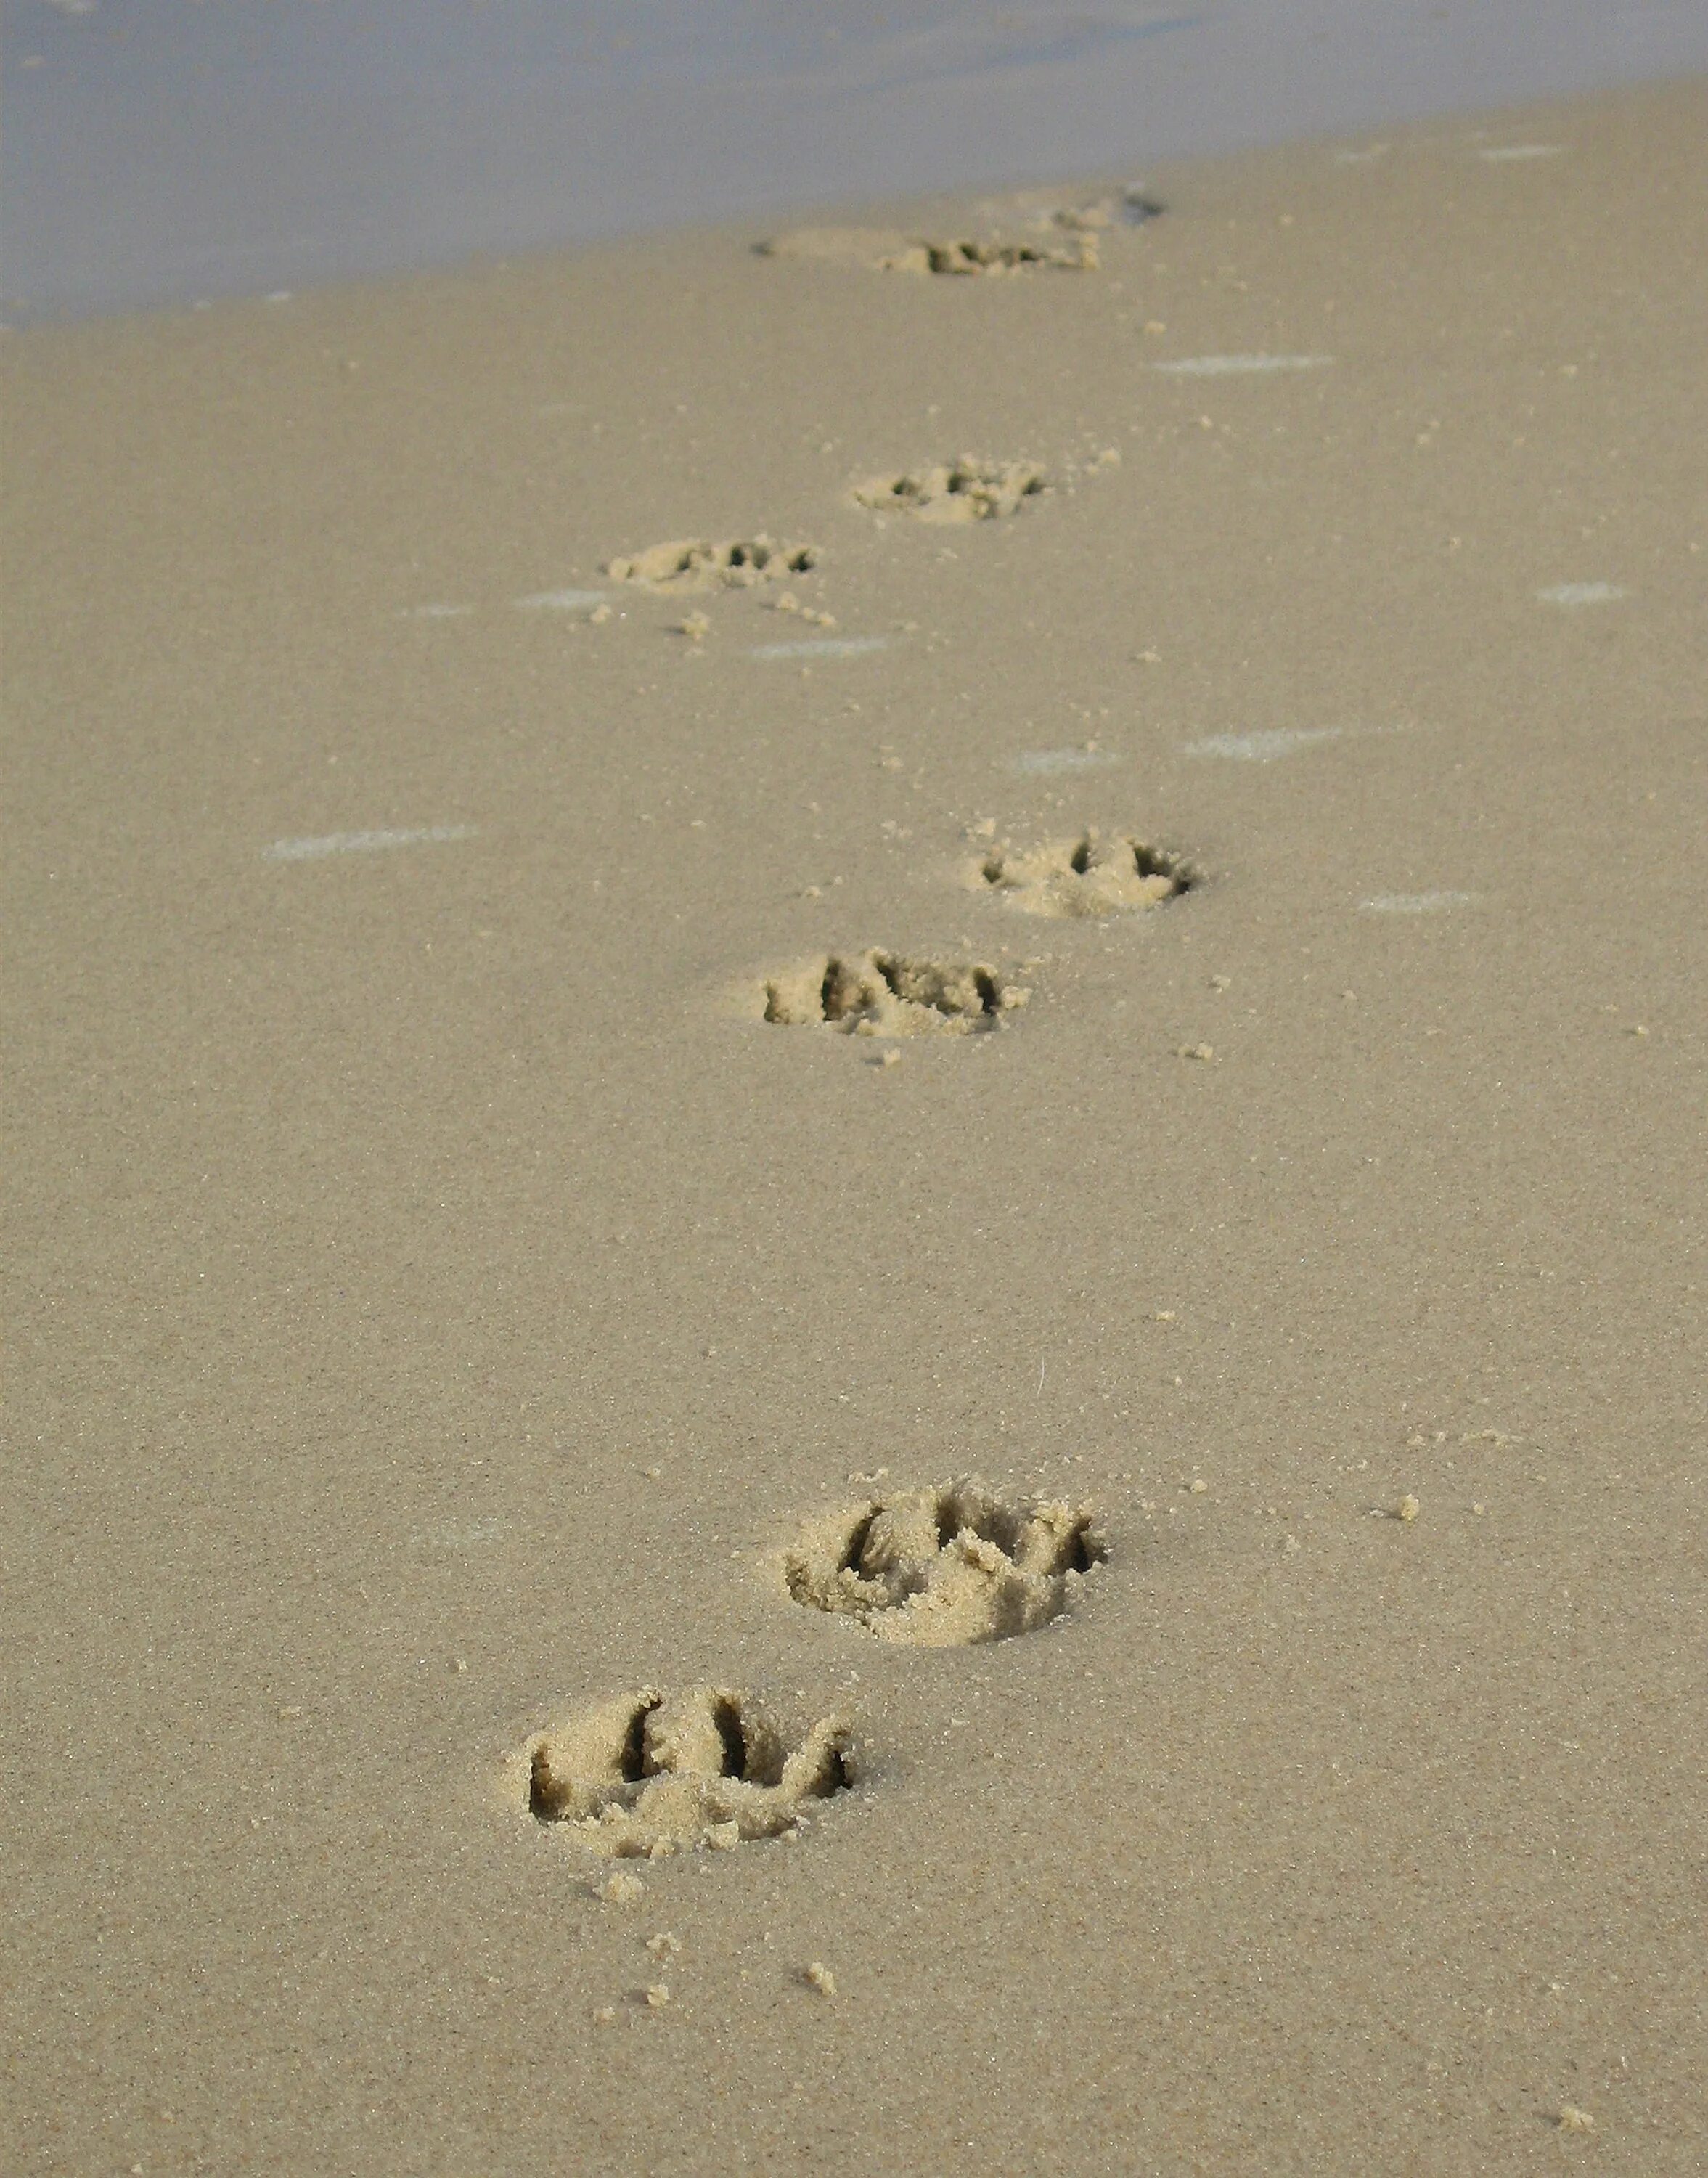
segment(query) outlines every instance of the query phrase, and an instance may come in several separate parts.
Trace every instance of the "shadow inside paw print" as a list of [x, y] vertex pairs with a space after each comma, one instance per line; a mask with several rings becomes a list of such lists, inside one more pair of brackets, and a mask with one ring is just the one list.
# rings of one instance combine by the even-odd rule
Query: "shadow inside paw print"
[[987, 853], [971, 868], [970, 882], [977, 888], [996, 890], [1023, 911], [1050, 917], [1094, 917], [1153, 907], [1185, 895], [1200, 881], [1196, 872], [1181, 855], [1126, 836], [1103, 840], [1089, 830], [1077, 837], [1053, 842], [1024, 852], [1005, 847]]
[[791, 1026], [820, 1024], [846, 1033], [889, 1037], [911, 1037], [926, 1033], [966, 1034], [990, 1031], [1006, 1013], [1024, 1004], [1031, 994], [1026, 988], [1006, 982], [996, 969], [984, 964], [917, 958], [873, 949], [857, 955], [822, 956], [766, 979], [763, 986], [763, 1019], [770, 1023]]
[[820, 1719], [791, 1747], [783, 1732], [750, 1699], [728, 1689], [699, 1687], [672, 1696], [649, 1688], [591, 1710], [572, 1723], [543, 1732], [528, 1743], [520, 1760], [528, 1812], [539, 1823], [567, 1825], [596, 1852], [613, 1858], [661, 1858], [677, 1852], [729, 1848], [745, 1841], [779, 1836], [805, 1826], [805, 1808], [846, 1790], [854, 1781], [847, 1726], [839, 1718]]
[[974, 1480], [964, 1479], [941, 1487], [889, 1496], [815, 1526], [784, 1562], [785, 1580], [796, 1603], [852, 1617], [882, 1639], [927, 1646], [961, 1645], [1007, 1639], [1047, 1624], [1070, 1606], [1086, 1575], [1108, 1555], [1089, 1508], [1004, 1498]]

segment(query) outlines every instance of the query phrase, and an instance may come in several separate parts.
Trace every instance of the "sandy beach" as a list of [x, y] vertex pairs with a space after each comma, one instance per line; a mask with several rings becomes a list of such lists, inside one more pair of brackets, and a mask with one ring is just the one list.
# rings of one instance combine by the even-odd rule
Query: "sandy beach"
[[1708, 2128], [1702, 1221], [1708, 917], [1701, 624], [1708, 566], [1708, 86], [1688, 82], [1020, 192], [899, 204], [4, 337], [8, 853], [7, 2168], [33, 2174], [940, 2173], [1694, 2174]]

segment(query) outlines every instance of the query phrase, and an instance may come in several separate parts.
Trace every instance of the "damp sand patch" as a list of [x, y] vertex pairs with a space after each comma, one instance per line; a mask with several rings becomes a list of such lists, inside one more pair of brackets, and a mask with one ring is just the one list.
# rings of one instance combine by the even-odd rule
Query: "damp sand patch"
[[606, 602], [605, 591], [580, 588], [561, 588], [528, 594], [517, 598], [512, 602], [516, 609], [537, 613], [579, 614], [594, 612]]
[[749, 656], [763, 660], [852, 657], [868, 654], [889, 647], [890, 638], [883, 636], [807, 638], [758, 645], [750, 649]]
[[1338, 727], [1262, 730], [1245, 734], [1220, 734], [1206, 736], [1185, 745], [1182, 752], [1190, 757], [1260, 763], [1267, 763], [1304, 748], [1342, 739], [1345, 730]]
[[1164, 375], [1194, 377], [1216, 377], [1280, 374], [1312, 370], [1330, 366], [1335, 358], [1325, 354], [1280, 354], [1262, 353], [1213, 354], [1152, 363], [1150, 369]]
[[467, 824], [405, 829], [364, 830], [276, 840], [262, 851], [265, 859], [281, 862], [306, 861], [342, 854], [383, 851], [419, 845], [454, 842], [475, 837], [476, 828]]
[[1626, 598], [1629, 594], [1626, 588], [1603, 581], [1560, 583], [1539, 589], [1536, 594], [1539, 600], [1567, 609], [1579, 608], [1616, 602]]
[[1467, 891], [1444, 889], [1411, 894], [1382, 894], [1365, 898], [1358, 903], [1360, 912], [1406, 916], [1421, 916], [1448, 912], [1475, 902], [1477, 895]]
[[1050, 776], [1105, 768], [1124, 761], [1114, 753], [1082, 745], [1019, 752], [1006, 760], [1006, 769], [1022, 776]]

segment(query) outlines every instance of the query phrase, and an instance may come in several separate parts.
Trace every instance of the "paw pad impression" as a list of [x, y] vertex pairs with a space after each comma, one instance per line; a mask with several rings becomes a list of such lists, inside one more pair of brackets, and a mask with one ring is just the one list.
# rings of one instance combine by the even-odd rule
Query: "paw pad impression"
[[630, 556], [613, 558], [604, 570], [611, 579], [667, 591], [698, 590], [715, 586], [748, 587], [787, 575], [805, 573], [818, 564], [819, 549], [813, 544], [780, 544], [764, 535], [749, 539], [720, 542], [687, 540], [663, 544]]
[[821, 955], [796, 968], [765, 979], [763, 1019], [780, 1025], [821, 1024], [846, 1033], [894, 1037], [933, 1033], [967, 1034], [994, 1028], [1005, 1013], [1024, 1004], [1031, 994], [1026, 988], [1005, 982], [998, 971], [986, 964], [916, 958], [874, 949], [860, 954]]
[[962, 1479], [941, 1487], [890, 1495], [816, 1525], [784, 1562], [785, 1583], [796, 1603], [852, 1617], [880, 1639], [924, 1646], [961, 1645], [1005, 1639], [1045, 1626], [1070, 1607], [1084, 1578], [1108, 1554], [1088, 1507], [1004, 1498], [973, 1479]]
[[1103, 839], [1089, 831], [1076, 838], [1052, 842], [1026, 852], [1004, 848], [986, 854], [972, 868], [970, 880], [976, 887], [997, 890], [1023, 911], [1049, 917], [1095, 917], [1153, 907], [1185, 895], [1200, 880], [1183, 856], [1128, 836]]
[[780, 1727], [750, 1699], [729, 1689], [701, 1687], [671, 1695], [648, 1688], [594, 1709], [568, 1725], [541, 1732], [528, 1743], [519, 1761], [528, 1812], [541, 1824], [562, 1825], [599, 1855], [660, 1858], [677, 1852], [724, 1848], [796, 1831], [807, 1822], [803, 1809], [848, 1788], [854, 1780], [847, 1727], [840, 1718], [820, 1719], [791, 1747]]
[[853, 497], [858, 505], [879, 512], [899, 512], [930, 523], [960, 523], [1010, 517], [1050, 488], [1044, 473], [1037, 464], [1026, 462], [994, 462], [966, 454], [958, 460], [862, 481], [853, 486]]

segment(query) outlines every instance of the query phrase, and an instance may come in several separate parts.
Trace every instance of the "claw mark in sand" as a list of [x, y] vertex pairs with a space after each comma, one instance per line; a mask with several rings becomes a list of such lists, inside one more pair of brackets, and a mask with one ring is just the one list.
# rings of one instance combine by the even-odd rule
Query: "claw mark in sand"
[[757, 254], [771, 258], [791, 258], [851, 265], [874, 271], [956, 276], [1002, 276], [1044, 270], [1083, 271], [1098, 270], [1099, 255], [1095, 233], [1075, 230], [1070, 241], [1050, 243], [976, 238], [937, 239], [913, 237], [896, 231], [833, 227], [798, 229], [757, 245]]
[[852, 495], [857, 504], [877, 512], [901, 513], [930, 523], [961, 523], [1008, 517], [1019, 512], [1026, 502], [1049, 490], [1048, 479], [1039, 466], [1026, 462], [989, 462], [966, 454], [960, 460], [893, 475], [868, 479], [853, 485]]
[[1005, 1013], [1026, 1004], [1030, 991], [1005, 982], [997, 970], [985, 964], [906, 957], [877, 949], [857, 955], [819, 956], [796, 968], [769, 977], [760, 988], [761, 1015], [765, 1022], [784, 1025], [823, 1025], [848, 1034], [901, 1038], [929, 1033], [967, 1034], [994, 1030]]
[[1005, 1499], [971, 1478], [937, 1488], [890, 1495], [815, 1524], [783, 1564], [785, 1583], [797, 1604], [854, 1618], [879, 1639], [922, 1646], [963, 1645], [1009, 1638], [1047, 1625], [1070, 1606], [1086, 1575], [1108, 1555], [1088, 1507]]
[[850, 1788], [856, 1777], [847, 1724], [839, 1718], [820, 1719], [791, 1746], [781, 1728], [751, 1699], [729, 1689], [702, 1687], [673, 1695], [644, 1688], [532, 1737], [510, 1765], [517, 1795], [535, 1822], [558, 1826], [603, 1857], [660, 1858], [679, 1852], [724, 1849], [802, 1830], [808, 1822], [806, 1808]]
[[702, 589], [715, 586], [748, 587], [786, 575], [807, 572], [818, 564], [819, 549], [813, 544], [780, 544], [763, 534], [750, 539], [729, 541], [685, 540], [660, 544], [633, 555], [612, 559], [604, 571], [615, 581], [636, 583], [661, 590]]
[[1185, 895], [1201, 879], [1182, 855], [1124, 835], [1103, 840], [1090, 829], [1076, 838], [1054, 841], [1023, 853], [1005, 846], [988, 853], [969, 867], [966, 881], [975, 888], [996, 890], [1022, 911], [1045, 917], [1087, 918], [1153, 907]]

